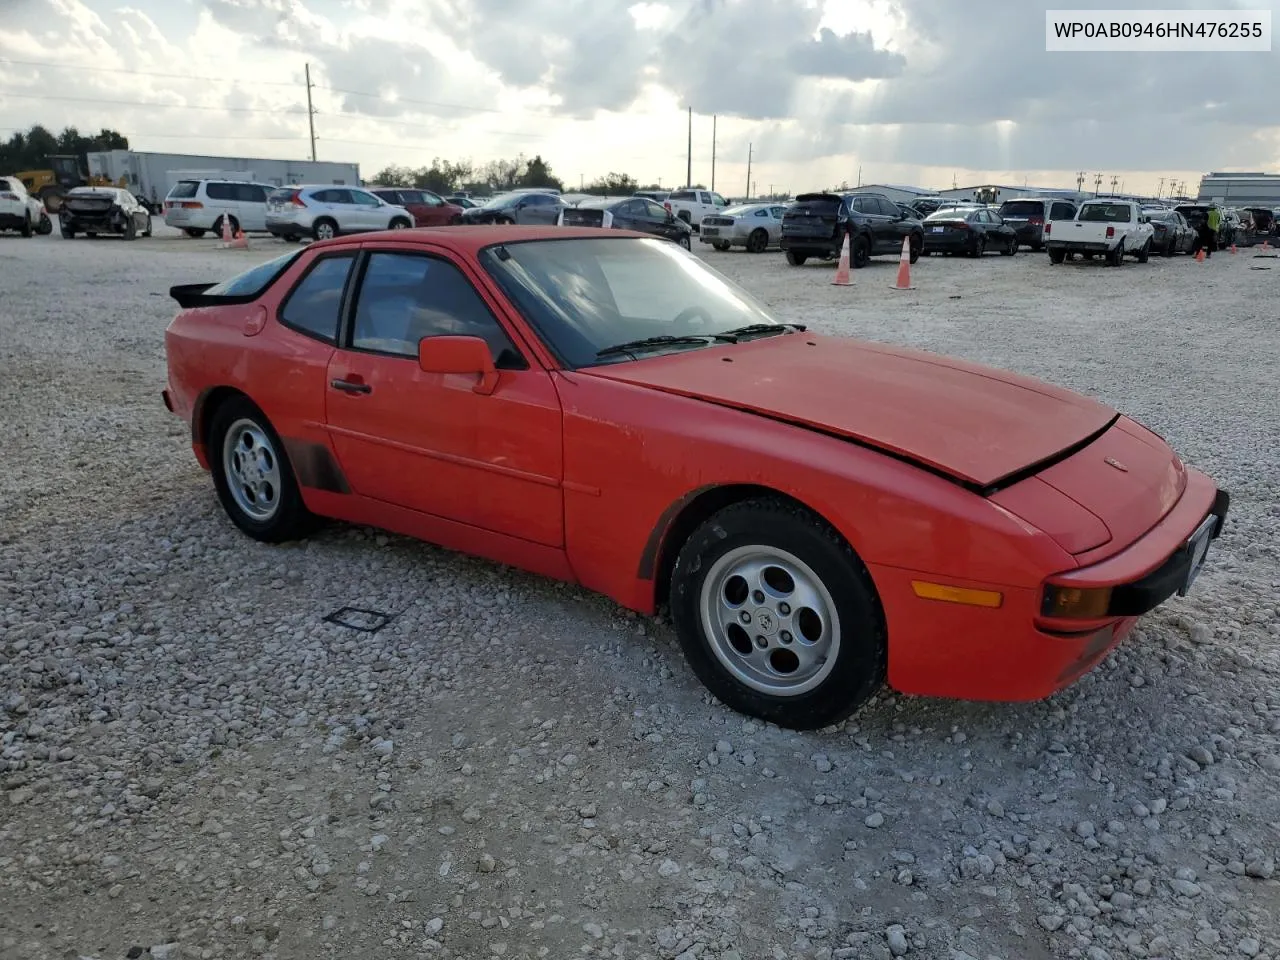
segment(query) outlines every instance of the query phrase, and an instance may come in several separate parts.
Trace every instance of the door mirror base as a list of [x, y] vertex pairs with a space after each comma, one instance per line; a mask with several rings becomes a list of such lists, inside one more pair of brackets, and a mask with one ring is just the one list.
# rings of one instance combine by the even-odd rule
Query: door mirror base
[[492, 394], [498, 383], [500, 375], [496, 368], [487, 342], [481, 337], [444, 335], [421, 338], [418, 345], [418, 359], [420, 369], [427, 373], [456, 374], [475, 374], [480, 378], [473, 387], [474, 392], [484, 395]]

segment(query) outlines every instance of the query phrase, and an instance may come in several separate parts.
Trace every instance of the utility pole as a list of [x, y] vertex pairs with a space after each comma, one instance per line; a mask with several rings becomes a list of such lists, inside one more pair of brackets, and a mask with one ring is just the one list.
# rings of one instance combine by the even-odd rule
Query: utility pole
[[751, 197], [751, 171], [753, 148], [753, 144], [749, 142], [749, 152], [747, 174], [747, 183], [746, 187], [747, 191], [747, 195], [745, 199], [749, 200]]
[[1157, 195], [1157, 199], [1162, 198], [1165, 179], [1163, 176], [1159, 180]]
[[1083, 186], [1086, 176], [1086, 171], [1077, 171], [1077, 192], [1083, 192]]
[[714, 192], [715, 188], [716, 156], [716, 132], [717, 116], [713, 114], [713, 128], [712, 151], [710, 190]]
[[305, 66], [305, 72], [307, 95], [308, 114], [310, 133], [311, 159], [314, 163], [316, 160], [316, 140], [314, 124], [314, 111], [312, 103], [312, 85], [310, 77], [309, 62]]
[[1095, 198], [1099, 195], [1100, 188], [1103, 178], [1102, 174], [1097, 174], [1094, 179], [1095, 187]]
[[692, 109], [690, 105], [688, 109], [688, 150], [686, 186], [687, 188], [692, 186]]
[[1118, 181], [1119, 183], [1119, 176], [1113, 175], [1111, 179], [1112, 194], [1116, 192]]

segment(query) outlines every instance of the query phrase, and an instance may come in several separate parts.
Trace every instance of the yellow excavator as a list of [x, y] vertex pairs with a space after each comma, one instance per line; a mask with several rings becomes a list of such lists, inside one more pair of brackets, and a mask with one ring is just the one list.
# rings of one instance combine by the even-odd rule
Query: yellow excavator
[[11, 175], [23, 182], [29, 194], [39, 198], [50, 215], [56, 215], [61, 207], [63, 198], [70, 189], [81, 186], [114, 186], [127, 188], [127, 180], [122, 176], [117, 183], [101, 176], [90, 177], [84, 171], [79, 157], [72, 155], [53, 155], [46, 158], [50, 168], [45, 169], [22, 171]]

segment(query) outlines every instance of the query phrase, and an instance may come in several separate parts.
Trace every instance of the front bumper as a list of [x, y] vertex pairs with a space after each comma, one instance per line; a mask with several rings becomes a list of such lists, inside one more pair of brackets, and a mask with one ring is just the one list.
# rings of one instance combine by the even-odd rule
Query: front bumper
[[1122, 550], [1101, 561], [1046, 578], [1057, 586], [1113, 587], [1113, 604], [1106, 617], [1095, 620], [1064, 621], [1042, 617], [1043, 586], [1014, 588], [989, 584], [956, 582], [957, 586], [1000, 591], [1004, 597], [999, 608], [985, 608], [921, 599], [915, 595], [911, 581], [936, 579], [927, 573], [867, 564], [881, 596], [888, 623], [890, 686], [904, 694], [986, 701], [1019, 702], [1040, 700], [1076, 682], [1128, 636], [1140, 617], [1177, 593], [1187, 578], [1187, 541], [1207, 518], [1215, 517], [1212, 539], [1222, 533], [1230, 498], [1206, 475], [1188, 468], [1187, 485], [1179, 501], [1156, 526]]

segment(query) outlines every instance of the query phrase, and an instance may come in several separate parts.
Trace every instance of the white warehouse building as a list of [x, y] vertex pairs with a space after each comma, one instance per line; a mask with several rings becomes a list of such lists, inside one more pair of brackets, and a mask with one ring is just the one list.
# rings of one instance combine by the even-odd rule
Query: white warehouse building
[[114, 183], [120, 183], [123, 177], [125, 188], [153, 203], [161, 202], [179, 179], [220, 179], [277, 185], [310, 184], [361, 185], [358, 164], [332, 162], [173, 154], [123, 150], [87, 153], [89, 176], [104, 176]]
[[1258, 172], [1237, 173], [1233, 172], [1212, 172], [1201, 179], [1197, 200], [1202, 201], [1215, 201], [1227, 206], [1257, 206], [1269, 208], [1280, 208], [1280, 174], [1269, 174]]

